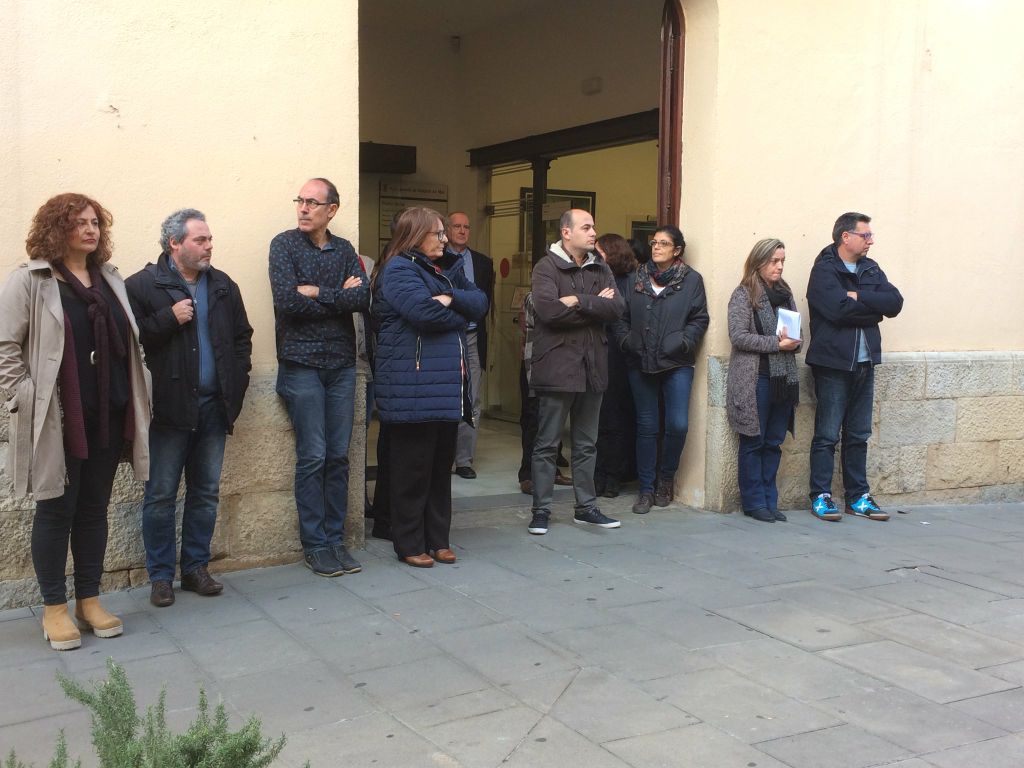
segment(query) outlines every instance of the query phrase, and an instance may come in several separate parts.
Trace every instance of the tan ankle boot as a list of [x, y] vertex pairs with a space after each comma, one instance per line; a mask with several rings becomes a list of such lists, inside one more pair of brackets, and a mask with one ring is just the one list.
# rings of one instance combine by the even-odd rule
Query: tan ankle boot
[[57, 605], [44, 605], [42, 622], [43, 628], [44, 640], [48, 640], [53, 650], [70, 650], [79, 648], [81, 644], [81, 634], [72, 621], [68, 612], [68, 607], [66, 603]]
[[97, 637], [104, 638], [114, 637], [123, 634], [123, 624], [120, 619], [103, 608], [100, 604], [98, 597], [76, 599], [75, 615], [80, 629], [92, 631]]

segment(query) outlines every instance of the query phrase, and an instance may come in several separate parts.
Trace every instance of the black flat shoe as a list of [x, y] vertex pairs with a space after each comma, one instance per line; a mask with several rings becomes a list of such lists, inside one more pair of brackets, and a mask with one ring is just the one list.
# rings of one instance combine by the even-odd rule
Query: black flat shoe
[[786, 522], [787, 520], [786, 515], [779, 511], [776, 510], [772, 512], [775, 521], [780, 522]]
[[758, 509], [760, 510], [748, 511], [744, 511], [744, 515], [748, 516], [760, 522], [773, 523], [775, 522], [775, 515], [770, 511], [766, 509]]

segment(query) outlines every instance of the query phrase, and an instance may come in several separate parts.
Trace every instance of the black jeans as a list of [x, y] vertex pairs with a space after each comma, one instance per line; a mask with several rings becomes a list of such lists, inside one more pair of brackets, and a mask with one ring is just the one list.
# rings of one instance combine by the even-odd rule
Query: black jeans
[[62, 496], [37, 502], [31, 542], [33, 564], [45, 605], [59, 605], [68, 602], [65, 571], [69, 540], [73, 559], [75, 597], [79, 599], [97, 596], [103, 571], [108, 529], [108, 508], [113, 482], [123, 447], [123, 415], [110, 418], [110, 447], [104, 449], [94, 448], [95, 435], [89, 434], [89, 459], [81, 460], [65, 456], [68, 483]]
[[526, 377], [525, 364], [521, 363], [519, 382], [520, 386], [521, 406], [520, 420], [522, 456], [518, 476], [520, 482], [532, 479], [532, 460], [533, 448], [536, 437], [538, 421], [538, 398], [529, 395], [529, 385]]
[[388, 426], [390, 442], [390, 522], [393, 545], [397, 555], [402, 558], [449, 547], [449, 535], [451, 519], [451, 468], [455, 453], [458, 423], [434, 421], [417, 423], [392, 423]]
[[376, 451], [377, 471], [372, 508], [373, 530], [374, 534], [389, 535], [391, 518], [391, 506], [390, 501], [391, 489], [390, 485], [391, 469], [390, 434], [390, 425], [381, 421], [378, 436]]

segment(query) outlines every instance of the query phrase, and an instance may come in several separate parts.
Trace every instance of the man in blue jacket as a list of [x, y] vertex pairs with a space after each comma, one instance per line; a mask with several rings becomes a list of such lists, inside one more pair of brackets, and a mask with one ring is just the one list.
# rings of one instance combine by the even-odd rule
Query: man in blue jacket
[[872, 429], [874, 366], [881, 363], [881, 338], [878, 324], [886, 317], [896, 317], [903, 307], [903, 296], [867, 254], [873, 242], [869, 216], [850, 211], [837, 218], [833, 230], [833, 243], [822, 250], [811, 270], [807, 291], [810, 314], [811, 339], [806, 358], [814, 377], [817, 402], [814, 433], [810, 453], [810, 491], [813, 515], [824, 521], [838, 521], [842, 518], [831, 496], [835, 448], [842, 434], [841, 459], [846, 513], [884, 522], [889, 517], [871, 497], [866, 470], [867, 443]]

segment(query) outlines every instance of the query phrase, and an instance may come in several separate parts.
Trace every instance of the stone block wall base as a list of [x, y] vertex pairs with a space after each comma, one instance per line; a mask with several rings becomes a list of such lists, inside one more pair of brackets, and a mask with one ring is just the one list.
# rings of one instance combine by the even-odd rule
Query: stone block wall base
[[[883, 364], [876, 369], [873, 431], [868, 450], [868, 475], [873, 495], [885, 506], [994, 502], [1024, 500], [1024, 351], [998, 352], [898, 353], [883, 354]], [[740, 511], [736, 472], [738, 437], [729, 429], [726, 413], [727, 355], [709, 360], [706, 495], [709, 508], [725, 512]], [[796, 412], [796, 437], [787, 436], [779, 476], [780, 509], [808, 509], [809, 446], [813, 435], [814, 402], [813, 379], [801, 359], [801, 403]], [[839, 499], [843, 497], [838, 447], [832, 493]]]
[[[275, 391], [276, 372], [254, 375], [240, 418], [227, 442], [217, 523], [211, 546], [211, 570], [221, 572], [291, 563], [302, 559], [293, 489], [294, 463], [294, 436], [285, 410]], [[42, 603], [31, 560], [30, 541], [35, 504], [31, 498], [17, 498], [5, 472], [7, 420], [1, 419], [0, 439], [0, 610]], [[112, 591], [148, 584], [141, 530], [143, 484], [135, 481], [127, 465], [121, 466], [115, 479], [109, 515], [109, 535], [101, 590]], [[362, 364], [357, 368], [355, 416], [350, 448], [350, 480], [345, 545], [354, 548], [363, 547], [364, 475], [366, 442], [365, 411], [366, 369]], [[182, 485], [177, 510], [179, 532], [183, 500]], [[73, 567], [69, 555], [68, 572]], [[68, 592], [73, 593], [69, 577]]]

